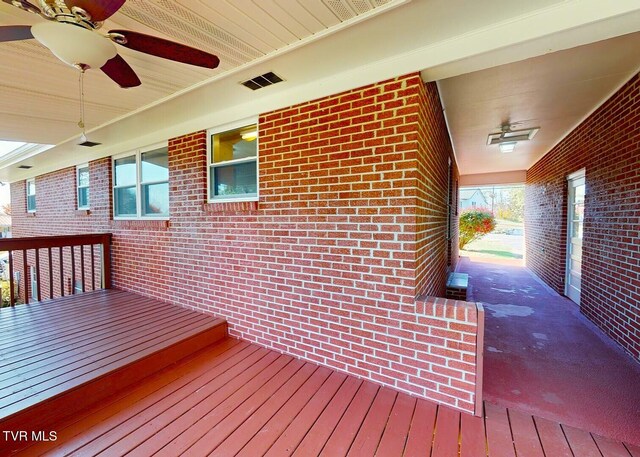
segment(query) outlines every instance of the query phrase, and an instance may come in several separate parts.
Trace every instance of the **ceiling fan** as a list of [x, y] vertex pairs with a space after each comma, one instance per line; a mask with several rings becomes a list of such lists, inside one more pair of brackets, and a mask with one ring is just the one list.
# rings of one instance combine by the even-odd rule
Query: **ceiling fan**
[[25, 0], [1, 0], [28, 12], [37, 14], [48, 21], [32, 25], [20, 25], [0, 26], [0, 42], [24, 40], [34, 38], [49, 49], [59, 59], [83, 72], [92, 68], [99, 68], [122, 88], [138, 87], [141, 83], [135, 72], [118, 53], [114, 43], [137, 51], [174, 61], [209, 68], [216, 68], [220, 62], [217, 56], [191, 47], [167, 40], [127, 30], [111, 30], [105, 34], [97, 32], [106, 20], [122, 7], [126, 0], [33, 0], [37, 5]]

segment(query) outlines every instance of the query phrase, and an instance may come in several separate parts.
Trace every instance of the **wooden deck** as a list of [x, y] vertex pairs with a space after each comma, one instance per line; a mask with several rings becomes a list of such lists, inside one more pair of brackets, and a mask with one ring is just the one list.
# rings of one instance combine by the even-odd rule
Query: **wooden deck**
[[[99, 290], [92, 292], [0, 310], [0, 430], [40, 430], [53, 427], [67, 416], [75, 414], [189, 355], [226, 337], [226, 323], [222, 320], [180, 307], [119, 290]], [[5, 441], [0, 437], [0, 455]]]
[[484, 417], [474, 417], [312, 364], [237, 340], [227, 338], [184, 361], [149, 378], [135, 388], [76, 416], [73, 420], [58, 424], [56, 441], [34, 443], [20, 455], [189, 456], [323, 456], [334, 457], [348, 455], [358, 456], [503, 457], [640, 457], [640, 448], [602, 438], [577, 429], [486, 403]]

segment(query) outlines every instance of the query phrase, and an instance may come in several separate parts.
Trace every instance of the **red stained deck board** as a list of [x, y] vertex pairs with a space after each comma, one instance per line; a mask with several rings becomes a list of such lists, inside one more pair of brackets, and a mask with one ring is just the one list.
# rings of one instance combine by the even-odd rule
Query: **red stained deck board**
[[[113, 305], [121, 304], [122, 306], [114, 309], [126, 311], [126, 304], [138, 303], [144, 298], [125, 292], [111, 289], [98, 291], [55, 299], [49, 302], [42, 302], [25, 305], [18, 305], [14, 308], [6, 308], [0, 309], [1, 343], [8, 341], [20, 341], [55, 334], [58, 329], [72, 328], [75, 323], [90, 324], [92, 315], [98, 318], [114, 311]], [[64, 301], [65, 306], [57, 306], [58, 301]], [[29, 309], [21, 314], [20, 309]], [[153, 302], [153, 299], [144, 299], [149, 302]]]
[[461, 414], [460, 429], [460, 457], [482, 457], [486, 456], [486, 435], [485, 430], [484, 417], [479, 417], [468, 414]]
[[640, 457], [640, 446], [636, 446], [628, 444], [625, 445], [625, 446], [632, 457]]
[[420, 456], [431, 455], [433, 437], [437, 412], [437, 406], [433, 403], [418, 398], [412, 419], [404, 455], [407, 457], [416, 457]]
[[489, 403], [485, 403], [485, 424], [487, 439], [488, 454], [492, 457], [515, 457], [515, 455], [510, 426], [506, 408]]
[[378, 447], [377, 454], [381, 456], [386, 456], [403, 455], [405, 446], [416, 404], [416, 399], [404, 394], [399, 394], [397, 397]]
[[[283, 370], [288, 371], [289, 366], [296, 363], [291, 357], [280, 355], [267, 366], [261, 368], [260, 372], [245, 383], [238, 389], [213, 408], [206, 404], [201, 404], [189, 411], [189, 415], [196, 416], [197, 420], [192, 420], [192, 427], [183, 428], [181, 434], [160, 449], [156, 455], [161, 456], [172, 456], [188, 454], [187, 450], [211, 428], [223, 421], [232, 420], [228, 418], [252, 393], [266, 385]], [[167, 443], [164, 429], [159, 436], [154, 436], [154, 441], [161, 439], [162, 443]], [[143, 454], [148, 455], [144, 450]], [[272, 356], [268, 353], [267, 357]]]
[[570, 426], [562, 425], [565, 435], [574, 455], [582, 457], [603, 457], [596, 445], [590, 433]]
[[[637, 449], [566, 426], [566, 439], [560, 424], [487, 403], [485, 420], [400, 393], [244, 342], [226, 339], [144, 380], [128, 392], [121, 391], [106, 401], [56, 425], [60, 440], [54, 443], [36, 443], [20, 455], [116, 455], [195, 455], [294, 455], [303, 456], [329, 455], [430, 456], [458, 456], [458, 444], [461, 457], [486, 457], [485, 435], [488, 441], [489, 457], [511, 455], [540, 457], [543, 448], [545, 457], [581, 456], [618, 457], [638, 457]], [[574, 453], [569, 450], [567, 440], [572, 444]]]
[[[26, 423], [36, 430], [50, 427], [100, 401], [105, 401], [114, 396], [118, 390], [130, 385], [226, 336], [226, 323], [214, 317], [131, 293], [112, 289], [75, 295], [25, 306], [24, 311], [2, 313], [3, 325], [22, 325], [22, 337], [16, 337], [11, 346], [0, 346], [0, 416], [0, 426], [9, 429], [21, 429]], [[8, 365], [4, 356], [9, 353]], [[60, 300], [65, 306], [57, 305]], [[84, 346], [80, 341], [88, 341]]]
[[[287, 384], [282, 388], [259, 409], [256, 413], [252, 415], [239, 427], [219, 446], [211, 453], [211, 457], [225, 457], [231, 455], [235, 455], [243, 449], [256, 455], [263, 455], [275, 439], [268, 436], [277, 433], [269, 424], [280, 421], [289, 421], [302, 406], [322, 384], [331, 372], [326, 368], [317, 367], [308, 363], [298, 374], [299, 380], [293, 380], [293, 384]], [[263, 445], [261, 449], [254, 447], [250, 448], [248, 442], [257, 436]], [[304, 379], [304, 383], [296, 389], [297, 381]], [[302, 378], [309, 372], [309, 377]], [[280, 431], [284, 430], [283, 426]]]
[[121, 351], [103, 358], [99, 356], [88, 356], [87, 361], [94, 362], [69, 372], [60, 377], [51, 378], [43, 382], [30, 386], [2, 399], [4, 405], [0, 410], [0, 414], [7, 416], [18, 412], [54, 396], [60, 394], [136, 361], [158, 351], [162, 347], [167, 347], [179, 342], [189, 336], [206, 330], [211, 327], [208, 322], [196, 319], [192, 322], [188, 322], [183, 325], [171, 326], [170, 330], [160, 331], [150, 339], [139, 342], [132, 342], [136, 344]]
[[626, 448], [623, 443], [614, 441], [608, 438], [596, 435], [592, 435], [603, 457], [631, 457], [631, 455]]
[[55, 448], [55, 453], [59, 455], [66, 455], [80, 448], [118, 425], [164, 398], [168, 393], [176, 390], [210, 371], [214, 367], [221, 365], [226, 367], [229, 360], [234, 360], [239, 357], [243, 358], [242, 354], [253, 353], [258, 348], [238, 340], [228, 338], [200, 352], [196, 355], [175, 367], [166, 368], [150, 378], [148, 382], [143, 383], [129, 393], [122, 393], [110, 403], [85, 412], [84, 414], [62, 424], [58, 429], [58, 442], [42, 442], [29, 447], [25, 452], [30, 455], [40, 455], [47, 451]]
[[558, 423], [546, 419], [535, 417], [534, 418], [540, 441], [546, 456], [563, 457], [573, 457], [573, 454], [566, 439], [561, 427]]
[[[222, 421], [212, 428], [186, 451], [191, 454], [209, 454], [219, 447], [234, 432], [249, 420], [257, 421], [259, 423], [263, 423], [270, 418], [285, 401], [286, 397], [294, 393], [311, 375], [317, 368], [313, 365], [295, 359], [280, 371], [264, 385], [250, 396], [238, 407]], [[242, 439], [238, 434], [236, 440]], [[249, 439], [245, 437], [245, 442]]]
[[105, 322], [94, 321], [92, 327], [84, 327], [78, 324], [69, 330], [55, 332], [55, 336], [50, 339], [41, 341], [28, 341], [26, 345], [12, 347], [10, 354], [3, 358], [3, 362], [0, 368], [0, 374], [43, 361], [52, 362], [68, 355], [68, 351], [80, 352], [96, 346], [115, 334], [129, 331], [151, 320], [174, 315], [175, 311], [171, 307], [159, 311], [152, 305], [146, 308], [140, 309], [136, 307], [136, 312], [132, 317], [129, 311], [118, 319], [108, 313]]
[[[291, 455], [324, 410], [330, 402], [345, 380], [347, 376], [341, 373], [333, 372], [327, 380], [311, 398], [305, 406], [280, 436], [269, 449], [265, 455], [271, 457], [279, 457]], [[254, 454], [249, 454], [249, 445], [238, 455], [250, 457]]]
[[513, 409], [509, 409], [509, 416], [516, 452], [518, 457], [545, 457], [540, 442], [533, 418], [531, 415], [523, 413]]
[[348, 452], [380, 388], [372, 383], [363, 383], [360, 387], [353, 400], [345, 412], [322, 451], [320, 456], [331, 457], [345, 456]]
[[458, 441], [460, 418], [460, 413], [448, 407], [439, 406], [436, 420], [435, 431], [432, 453], [432, 457], [442, 457], [457, 456], [459, 451]]
[[[231, 382], [239, 376], [238, 382], [242, 382], [245, 378], [256, 374], [265, 366], [277, 358], [277, 354], [270, 354], [266, 350], [258, 349], [233, 365], [227, 364], [219, 366], [188, 384], [160, 399], [151, 406], [137, 414], [131, 416], [126, 420], [99, 437], [90, 444], [90, 449], [96, 454], [110, 446], [114, 452], [119, 448], [131, 449], [162, 430], [165, 437], [169, 440], [178, 435], [200, 417], [186, 414], [191, 410], [201, 404], [206, 406], [210, 401], [214, 408], [238, 388]], [[121, 439], [125, 439], [126, 443], [120, 443]]]
[[207, 318], [184, 310], [184, 312], [175, 312], [145, 323], [140, 322], [134, 327], [116, 331], [104, 340], [78, 348], [74, 347], [68, 348], [65, 354], [49, 357], [16, 369], [15, 372], [5, 374], [0, 381], [0, 403], [4, 405], [11, 404], [11, 396], [26, 397], [18, 393], [27, 388], [32, 393], [43, 391], [50, 386], [60, 382], [64, 382], [91, 371], [100, 366], [118, 361], [123, 357], [153, 345], [161, 344], [169, 335], [168, 328], [188, 334], [196, 326], [200, 326], [204, 321], [208, 327]]
[[355, 439], [351, 446], [347, 455], [351, 456], [368, 455], [374, 455], [376, 452], [397, 396], [397, 392], [387, 388], [383, 387], [379, 389], [371, 407], [365, 418]]

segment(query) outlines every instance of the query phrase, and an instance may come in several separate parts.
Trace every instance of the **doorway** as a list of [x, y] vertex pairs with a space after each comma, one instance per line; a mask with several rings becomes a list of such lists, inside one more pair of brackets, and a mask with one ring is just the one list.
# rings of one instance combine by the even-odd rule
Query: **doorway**
[[567, 249], [566, 270], [565, 295], [578, 305], [580, 304], [581, 284], [582, 248], [584, 224], [585, 194], [585, 170], [583, 169], [568, 176], [568, 202]]

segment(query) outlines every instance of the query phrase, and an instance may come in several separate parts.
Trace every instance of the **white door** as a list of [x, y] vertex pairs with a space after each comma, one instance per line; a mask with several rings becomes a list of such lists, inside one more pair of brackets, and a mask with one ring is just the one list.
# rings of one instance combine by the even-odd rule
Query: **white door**
[[580, 303], [581, 280], [582, 253], [582, 244], [584, 224], [585, 194], [585, 178], [584, 169], [573, 174], [568, 177], [568, 239], [567, 256], [566, 283], [565, 294], [573, 301], [578, 304]]

